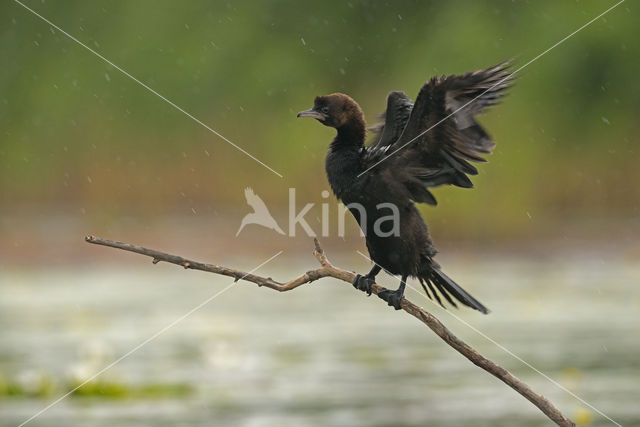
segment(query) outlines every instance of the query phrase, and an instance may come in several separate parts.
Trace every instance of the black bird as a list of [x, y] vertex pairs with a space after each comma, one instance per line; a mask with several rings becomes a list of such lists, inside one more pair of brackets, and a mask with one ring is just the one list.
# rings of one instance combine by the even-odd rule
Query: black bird
[[[337, 135], [331, 143], [326, 160], [326, 171], [333, 193], [349, 208], [365, 234], [368, 251], [375, 264], [368, 274], [356, 278], [353, 286], [368, 293], [376, 275], [383, 269], [390, 274], [401, 276], [401, 285], [396, 291], [386, 290], [377, 295], [399, 310], [408, 276], [417, 278], [428, 296], [442, 304], [439, 294], [456, 307], [454, 300], [487, 314], [489, 310], [440, 270], [440, 266], [433, 259], [436, 253], [426, 225], [415, 205], [420, 202], [436, 206], [436, 200], [428, 188], [446, 184], [470, 189], [473, 185], [467, 175], [477, 175], [477, 170], [470, 162], [487, 162], [481, 155], [490, 154], [495, 144], [485, 130], [474, 120], [474, 116], [498, 102], [513, 81], [513, 75], [509, 73], [509, 63], [505, 62], [487, 69], [458, 75], [431, 78], [421, 89], [414, 104], [401, 90], [389, 93], [383, 122], [372, 128], [377, 134], [373, 144], [364, 147], [366, 126], [363, 112], [357, 103], [347, 95], [339, 93], [316, 97], [313, 108], [299, 113], [296, 117], [313, 117], [323, 124], [337, 129]], [[397, 208], [398, 223], [388, 220], [390, 211], [394, 211], [391, 205]]]

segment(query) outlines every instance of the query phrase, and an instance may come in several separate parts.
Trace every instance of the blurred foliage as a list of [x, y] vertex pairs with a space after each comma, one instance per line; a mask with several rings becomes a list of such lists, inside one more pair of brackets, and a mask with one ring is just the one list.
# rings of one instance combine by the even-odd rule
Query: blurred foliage
[[[358, 2], [287, 2], [135, 1], [52, 2], [43, 0], [24, 3], [285, 176], [282, 180], [13, 1], [0, 5], [2, 66], [0, 70], [0, 205], [4, 211], [16, 209], [53, 210], [112, 218], [119, 215], [212, 214], [244, 208], [243, 187], [252, 186], [269, 204], [287, 204], [287, 187], [295, 187], [311, 202], [321, 202], [321, 191], [328, 188], [324, 173], [324, 154], [334, 131], [294, 117], [297, 111], [308, 108], [317, 94], [344, 91], [360, 102], [370, 122], [383, 110], [387, 91], [398, 89], [414, 97], [423, 82], [433, 75], [467, 72], [515, 57], [516, 67], [524, 64], [615, 3], [594, 1]], [[424, 210], [444, 227], [499, 229], [514, 233], [535, 218], [540, 222], [579, 217], [636, 217], [640, 212], [640, 171], [637, 164], [640, 102], [638, 71], [640, 47], [632, 36], [637, 33], [636, 5], [628, 1], [528, 66], [505, 102], [481, 118], [499, 144], [488, 165], [481, 165], [475, 191], [447, 188], [436, 190], [440, 208]]]
[[89, 382], [76, 389], [77, 385], [73, 385], [73, 394], [77, 396], [106, 398], [117, 399], [155, 399], [183, 397], [192, 393], [193, 389], [190, 385], [184, 384], [147, 384], [138, 386], [134, 385], [129, 385], [122, 383], [102, 380]]
[[99, 379], [86, 382], [82, 380], [67, 380], [55, 379], [50, 373], [33, 372], [23, 373], [22, 378], [9, 380], [0, 373], [0, 402], [3, 398], [16, 397], [49, 398], [53, 395], [70, 392], [73, 396], [106, 398], [113, 399], [157, 399], [183, 397], [193, 393], [194, 389], [190, 385], [181, 383], [163, 383], [129, 384], [112, 380]]

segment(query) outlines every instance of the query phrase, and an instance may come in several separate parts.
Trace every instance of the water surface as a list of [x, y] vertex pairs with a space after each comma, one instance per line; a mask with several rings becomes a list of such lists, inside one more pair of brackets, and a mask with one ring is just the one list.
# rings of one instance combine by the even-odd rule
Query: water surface
[[[241, 282], [101, 375], [85, 393], [68, 397], [29, 423], [35, 426], [103, 426], [212, 425], [220, 426], [381, 425], [478, 426], [549, 425], [546, 419], [529, 402], [455, 352], [418, 321], [340, 283], [323, 280], [284, 295]], [[1, 271], [0, 326], [0, 425], [18, 425], [71, 387], [101, 369], [230, 283], [229, 279], [161, 264], [154, 266], [141, 262], [139, 267], [117, 266]], [[623, 425], [640, 425], [640, 266], [624, 260], [600, 260], [586, 256], [551, 262], [526, 261], [521, 259], [448, 259], [448, 272], [493, 310], [488, 317], [467, 309], [452, 312]], [[533, 386], [569, 415], [592, 425], [613, 425], [609, 421], [411, 289], [408, 297], [430, 310], [465, 341]], [[263, 272], [277, 278], [288, 278], [314, 266], [307, 257], [264, 268]], [[246, 260], [237, 266], [250, 269], [252, 261]], [[384, 283], [396, 286], [390, 277]]]

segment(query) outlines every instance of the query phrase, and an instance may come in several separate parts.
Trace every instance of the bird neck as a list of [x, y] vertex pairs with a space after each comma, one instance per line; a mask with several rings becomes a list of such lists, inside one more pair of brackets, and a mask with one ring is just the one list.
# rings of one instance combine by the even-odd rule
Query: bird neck
[[358, 175], [361, 171], [361, 150], [363, 146], [365, 137], [365, 127], [364, 122], [360, 123], [355, 122], [339, 127], [337, 137], [332, 141], [326, 160], [326, 170], [328, 179], [331, 187], [335, 195], [342, 200], [346, 193], [354, 184], [357, 180]]
[[337, 135], [331, 145], [331, 149], [337, 149], [351, 147], [359, 149], [364, 145], [366, 125], [364, 119], [361, 115], [351, 117], [344, 125], [337, 128]]

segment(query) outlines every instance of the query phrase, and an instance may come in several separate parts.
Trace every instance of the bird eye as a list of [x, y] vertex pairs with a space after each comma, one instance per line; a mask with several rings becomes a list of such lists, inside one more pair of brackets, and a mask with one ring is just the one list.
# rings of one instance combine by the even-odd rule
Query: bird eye
[[321, 111], [322, 113], [327, 114], [329, 111], [329, 107], [326, 106], [322, 108]]

